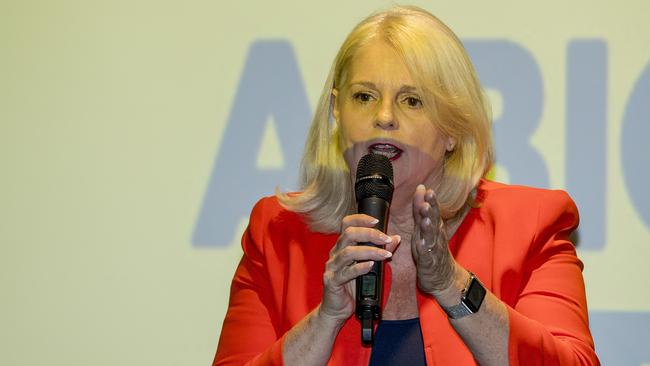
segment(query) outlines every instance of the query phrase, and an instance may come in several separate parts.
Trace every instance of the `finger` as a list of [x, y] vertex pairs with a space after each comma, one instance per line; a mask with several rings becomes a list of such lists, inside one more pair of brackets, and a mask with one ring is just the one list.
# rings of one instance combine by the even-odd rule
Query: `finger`
[[433, 202], [431, 201], [437, 198], [433, 189], [428, 189], [426, 192], [425, 196], [425, 200], [429, 202]]
[[374, 264], [374, 261], [364, 261], [346, 267], [341, 270], [334, 273], [332, 284], [336, 286], [341, 286], [351, 281], [359, 276], [363, 275], [369, 272]]
[[431, 217], [433, 212], [433, 208], [429, 202], [425, 201], [418, 207], [418, 211], [421, 220], [425, 218], [426, 217]]
[[340, 250], [351, 245], [355, 245], [359, 243], [371, 243], [384, 246], [393, 242], [393, 238], [374, 228], [356, 227], [347, 227], [339, 238], [336, 245], [336, 251]]
[[422, 235], [422, 239], [429, 241], [433, 240], [434, 236], [434, 229], [432, 221], [430, 215], [427, 215], [421, 222], [420, 227]]
[[437, 230], [438, 235], [438, 239], [444, 244], [448, 243], [449, 239], [446, 227], [445, 221], [442, 216], [440, 206], [436, 194], [432, 190], [432, 211], [433, 209], [432, 221], [434, 224], [437, 223], [437, 228], [433, 228]]
[[424, 196], [426, 192], [425, 186], [421, 184], [416, 187], [416, 190], [413, 197], [413, 215], [416, 225], [420, 224], [421, 216], [420, 211], [422, 206], [425, 202]]
[[411, 239], [411, 248], [410, 246], [412, 256], [416, 263], [417, 263], [418, 258], [420, 255], [420, 251], [418, 247], [418, 245], [420, 242], [420, 237], [421, 235], [419, 234], [420, 230], [418, 226], [415, 226], [413, 236]]
[[349, 227], [374, 227], [379, 221], [379, 220], [371, 216], [364, 214], [355, 214], [349, 215], [344, 217], [341, 223], [341, 234]]
[[[430, 227], [427, 222], [423, 227], [423, 233], [432, 234], [434, 240], [438, 240], [447, 236], [444, 230], [444, 221], [442, 218], [439, 205], [435, 191], [428, 189], [425, 195], [426, 204], [424, 206], [421, 212], [422, 215], [429, 218], [431, 223]], [[426, 236], [425, 238], [428, 240], [432, 237]]]
[[444, 222], [439, 215], [434, 214], [430, 214], [422, 220], [421, 224], [419, 227], [421, 235], [419, 239], [424, 240], [424, 247], [437, 251], [446, 246], [447, 241]]
[[425, 196], [426, 201], [422, 204], [420, 211], [421, 219], [419, 225], [416, 226], [416, 231], [419, 235], [416, 242], [417, 246], [416, 247], [418, 255], [422, 255], [422, 253], [426, 251], [430, 252], [435, 250], [439, 241], [440, 229], [443, 223], [436, 206], [435, 209], [430, 202], [435, 197], [433, 191], [429, 189], [426, 193]]
[[435, 235], [435, 233], [432, 229], [433, 227], [432, 225], [433, 211], [430, 204], [427, 202], [423, 202], [418, 210], [417, 215], [414, 216], [419, 218], [419, 220], [416, 220], [415, 229], [415, 238], [416, 243], [420, 243], [422, 240], [426, 240], [430, 246], [432, 243], [432, 239]]
[[433, 222], [437, 222], [441, 220], [439, 201], [438, 203], [436, 192], [431, 189], [427, 190], [427, 191], [425, 195], [425, 201], [429, 204], [430, 210], [430, 216]]
[[422, 255], [426, 252], [431, 252], [435, 245], [435, 234], [431, 220], [429, 217], [425, 217], [421, 222], [419, 226], [420, 235], [419, 240], [416, 241], [416, 247], [418, 250], [418, 254]]
[[386, 250], [394, 253], [397, 248], [401, 243], [401, 236], [397, 235], [392, 235], [393, 240], [392, 243], [386, 245], [385, 248]]
[[332, 260], [328, 262], [329, 269], [336, 272], [357, 262], [361, 262], [370, 260], [373, 261], [381, 261], [391, 257], [392, 253], [384, 249], [370, 246], [365, 246], [350, 246], [340, 251]]

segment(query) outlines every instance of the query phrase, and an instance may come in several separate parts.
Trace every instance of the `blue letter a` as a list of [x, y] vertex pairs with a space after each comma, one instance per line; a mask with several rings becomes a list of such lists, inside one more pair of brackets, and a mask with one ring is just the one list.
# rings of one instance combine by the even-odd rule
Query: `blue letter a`
[[[310, 117], [310, 109], [293, 50], [288, 41], [255, 41], [251, 46], [222, 141], [219, 147], [192, 241], [194, 246], [224, 246], [230, 243], [240, 220], [248, 215], [253, 204], [262, 196], [271, 194], [276, 186], [283, 188], [296, 187], [299, 163]], [[255, 165], [267, 122], [271, 116], [274, 120], [284, 159], [283, 167], [279, 169], [260, 169]]]

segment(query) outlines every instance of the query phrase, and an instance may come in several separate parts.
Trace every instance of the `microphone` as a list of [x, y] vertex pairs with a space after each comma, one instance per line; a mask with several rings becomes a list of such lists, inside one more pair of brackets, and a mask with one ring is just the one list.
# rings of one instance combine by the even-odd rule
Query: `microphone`
[[[380, 220], [374, 227], [385, 233], [387, 228], [390, 205], [393, 193], [393, 169], [389, 159], [383, 155], [370, 153], [362, 157], [358, 164], [356, 175], [355, 192], [358, 209], [358, 213], [366, 214]], [[384, 261], [376, 261], [368, 273], [356, 278], [356, 316], [361, 320], [361, 339], [364, 344], [371, 345], [373, 341], [374, 321], [381, 319], [381, 304], [383, 284], [383, 271]], [[372, 243], [358, 243], [362, 245], [381, 247]]]

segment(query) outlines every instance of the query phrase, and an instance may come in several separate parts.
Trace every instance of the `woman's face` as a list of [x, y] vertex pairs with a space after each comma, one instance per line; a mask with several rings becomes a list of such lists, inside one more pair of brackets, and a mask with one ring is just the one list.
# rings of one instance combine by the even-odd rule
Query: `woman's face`
[[345, 159], [353, 175], [359, 160], [363, 155], [371, 152], [386, 155], [392, 161], [396, 193], [401, 189], [410, 195], [418, 184], [436, 187], [442, 174], [445, 152], [453, 147], [451, 138], [443, 136], [434, 126], [429, 115], [422, 104], [422, 93], [417, 89], [405, 64], [392, 48], [383, 42], [376, 41], [363, 47], [352, 61], [348, 74], [346, 85], [333, 91], [334, 101], [333, 114], [339, 125]]

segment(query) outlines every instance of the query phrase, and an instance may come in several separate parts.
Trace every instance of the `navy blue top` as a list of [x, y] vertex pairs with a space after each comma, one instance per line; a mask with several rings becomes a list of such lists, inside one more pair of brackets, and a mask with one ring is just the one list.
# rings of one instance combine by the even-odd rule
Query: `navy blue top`
[[423, 342], [419, 318], [404, 320], [384, 320], [380, 321], [376, 329], [375, 336], [371, 353], [370, 366], [400, 365], [419, 366], [426, 366]]

